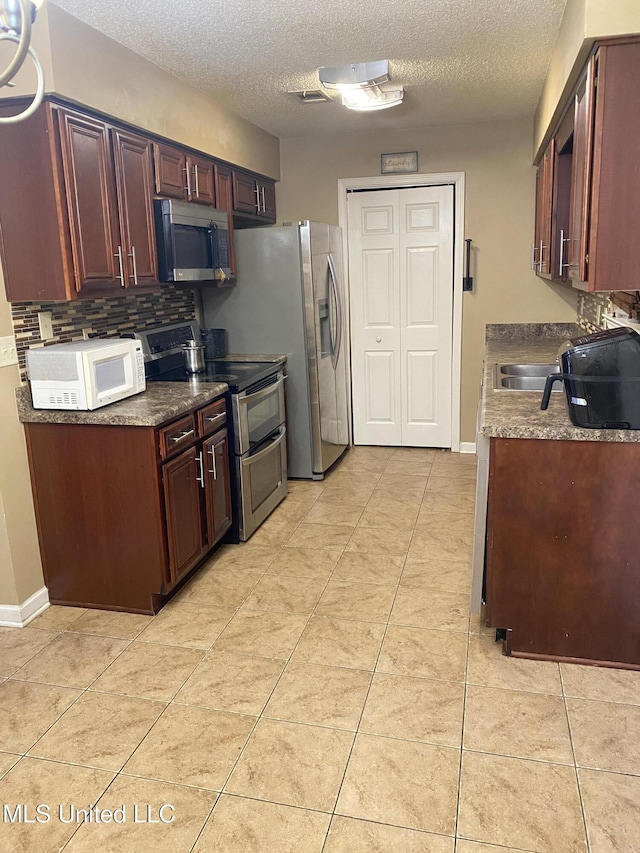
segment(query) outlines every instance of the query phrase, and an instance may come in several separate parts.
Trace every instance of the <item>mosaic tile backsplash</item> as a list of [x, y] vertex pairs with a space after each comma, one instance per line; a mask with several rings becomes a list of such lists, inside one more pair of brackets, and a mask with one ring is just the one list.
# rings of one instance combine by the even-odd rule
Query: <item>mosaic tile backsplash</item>
[[601, 317], [605, 313], [612, 313], [613, 305], [611, 298], [612, 294], [608, 292], [596, 293], [589, 293], [581, 292], [578, 294], [577, 315], [577, 322], [581, 329], [590, 334], [598, 331], [604, 327], [604, 322]]
[[83, 339], [83, 330], [100, 337], [117, 337], [125, 333], [145, 330], [163, 324], [195, 319], [194, 291], [190, 289], [181, 289], [164, 284], [160, 292], [64, 302], [15, 302], [11, 304], [12, 317], [19, 365], [22, 379], [26, 379], [26, 350], [33, 345], [42, 345], [38, 321], [38, 312], [51, 312], [54, 338], [44, 343], [51, 344]]

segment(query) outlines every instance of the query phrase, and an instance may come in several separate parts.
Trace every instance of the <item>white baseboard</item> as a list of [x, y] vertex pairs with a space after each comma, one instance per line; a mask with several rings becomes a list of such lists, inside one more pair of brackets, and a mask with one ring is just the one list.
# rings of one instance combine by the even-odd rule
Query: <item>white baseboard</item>
[[476, 452], [476, 442], [461, 442], [459, 451], [460, 453], [475, 454]]
[[49, 599], [47, 587], [43, 587], [22, 604], [13, 606], [7, 605], [0, 605], [0, 627], [24, 627], [49, 606]]

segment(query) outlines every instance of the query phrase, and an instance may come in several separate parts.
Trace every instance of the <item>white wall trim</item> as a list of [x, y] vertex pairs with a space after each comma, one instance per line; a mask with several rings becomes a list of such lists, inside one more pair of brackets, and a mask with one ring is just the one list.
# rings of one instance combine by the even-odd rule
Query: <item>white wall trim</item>
[[[347, 234], [348, 215], [347, 210], [347, 195], [349, 190], [368, 190], [440, 185], [448, 184], [454, 186], [454, 275], [453, 298], [452, 361], [452, 422], [451, 451], [461, 452], [460, 433], [461, 391], [462, 310], [462, 286], [464, 255], [464, 228], [465, 172], [451, 172], [445, 173], [387, 175], [358, 178], [346, 178], [338, 180], [338, 196], [339, 214], [338, 221], [343, 233], [343, 267], [348, 288], [349, 277]], [[349, 294], [347, 288], [346, 301], [349, 305]]]
[[47, 587], [43, 587], [21, 605], [0, 605], [0, 626], [5, 627], [24, 627], [49, 606], [49, 599]]
[[476, 442], [460, 442], [459, 451], [460, 453], [471, 454], [476, 454]]

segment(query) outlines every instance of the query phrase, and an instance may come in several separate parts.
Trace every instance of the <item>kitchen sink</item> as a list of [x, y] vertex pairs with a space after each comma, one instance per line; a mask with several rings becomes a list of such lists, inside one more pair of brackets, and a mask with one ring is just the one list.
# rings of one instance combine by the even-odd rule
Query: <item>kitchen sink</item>
[[[559, 367], [557, 363], [538, 364], [512, 363], [506, 364], [496, 364], [494, 379], [494, 390], [514, 390], [542, 392], [545, 387], [547, 375], [559, 372]], [[553, 390], [557, 392], [562, 390], [562, 385], [555, 384]]]

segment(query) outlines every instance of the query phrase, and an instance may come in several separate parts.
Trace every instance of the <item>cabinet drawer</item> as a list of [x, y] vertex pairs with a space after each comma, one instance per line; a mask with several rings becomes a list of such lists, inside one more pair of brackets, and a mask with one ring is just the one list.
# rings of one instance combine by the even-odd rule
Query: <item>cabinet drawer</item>
[[159, 441], [161, 457], [165, 459], [175, 453], [180, 451], [194, 441], [196, 437], [196, 427], [195, 420], [193, 415], [188, 415], [159, 430]]
[[226, 412], [226, 400], [222, 398], [202, 408], [197, 412], [198, 422], [198, 432], [201, 437], [206, 436], [216, 431], [226, 424], [227, 419]]

